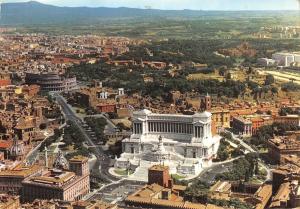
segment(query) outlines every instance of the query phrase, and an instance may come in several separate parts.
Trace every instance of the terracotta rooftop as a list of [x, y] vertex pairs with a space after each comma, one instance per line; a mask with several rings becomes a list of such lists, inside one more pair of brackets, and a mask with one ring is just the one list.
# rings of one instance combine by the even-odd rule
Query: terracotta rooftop
[[11, 147], [13, 143], [13, 141], [11, 140], [0, 140], [0, 149], [7, 149], [11, 148]]
[[26, 118], [21, 118], [19, 119], [16, 127], [14, 128], [19, 129], [23, 129], [34, 128], [35, 126], [33, 122], [33, 120], [30, 116], [30, 118], [28, 117]]
[[268, 184], [264, 184], [266, 185], [262, 185], [257, 191], [254, 195], [259, 201], [257, 205], [256, 203], [256, 209], [264, 209], [266, 205], [269, 201], [272, 195], [272, 185]]
[[185, 191], [187, 187], [182, 185], [173, 185], [173, 188], [171, 189], [178, 191]]
[[276, 137], [272, 139], [269, 140], [269, 144], [271, 144], [279, 149], [299, 149], [300, 147], [300, 141], [295, 138], [297, 137], [291, 136], [279, 136], [281, 137]]
[[290, 164], [286, 164], [284, 165], [283, 165], [273, 170], [273, 173], [277, 172], [276, 173], [285, 175], [292, 174], [300, 174], [300, 167], [298, 165]]
[[291, 164], [296, 166], [299, 167], [300, 167], [300, 157], [299, 157], [296, 155], [290, 155], [286, 156], [286, 155], [282, 157], [285, 163]]
[[116, 208], [115, 205], [110, 204], [102, 201], [94, 201], [90, 202], [84, 201], [78, 201], [73, 204], [73, 208], [74, 206], [78, 206], [88, 208], [94, 208], [105, 209]]
[[83, 156], [80, 155], [76, 156], [70, 159], [69, 162], [76, 162], [80, 163], [88, 161], [88, 158], [87, 158]]
[[60, 186], [68, 182], [76, 176], [75, 173], [71, 172], [62, 171], [53, 169], [46, 173], [41, 176], [32, 177], [30, 180], [30, 181], [43, 184], [58, 185]]
[[42, 170], [42, 167], [38, 165], [26, 166], [22, 165], [18, 165], [18, 166], [11, 170], [8, 170], [0, 171], [0, 178], [3, 177], [16, 177], [16, 176], [21, 178], [25, 178], [34, 174]]
[[149, 170], [153, 170], [160, 171], [169, 170], [169, 167], [168, 166], [158, 165], [153, 165], [153, 166], [149, 168]]
[[[157, 184], [153, 184], [151, 185], [147, 185], [145, 186], [141, 189], [133, 194], [128, 196], [126, 199], [127, 202], [151, 205], [163, 207], [174, 207], [186, 209], [220, 209], [223, 207], [219, 207], [212, 205], [208, 205], [196, 204], [188, 202], [185, 202], [181, 196], [176, 195], [176, 193], [172, 193], [173, 188], [171, 189], [165, 188]], [[160, 200], [159, 195], [162, 191], [168, 191], [172, 192], [168, 199], [161, 199]]]
[[281, 205], [281, 201], [287, 201], [289, 199], [290, 189], [290, 182], [288, 182], [281, 184], [281, 185], [278, 191], [274, 197], [273, 196], [272, 201], [270, 205], [270, 208], [275, 207], [280, 207]]

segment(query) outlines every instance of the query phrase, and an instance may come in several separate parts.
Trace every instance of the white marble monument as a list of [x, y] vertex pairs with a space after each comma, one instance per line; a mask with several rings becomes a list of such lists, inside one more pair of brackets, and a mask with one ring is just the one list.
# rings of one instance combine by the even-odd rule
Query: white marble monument
[[122, 148], [123, 152], [120, 158], [116, 159], [115, 167], [121, 169], [135, 169], [143, 165], [162, 164], [170, 166], [170, 173], [175, 173], [187, 175], [198, 175], [204, 167], [209, 167], [218, 150], [220, 140], [220, 136], [212, 136], [211, 127], [211, 113], [207, 112], [197, 113], [193, 115], [182, 115], [160, 114], [155, 114], [148, 110], [144, 110], [133, 113], [133, 120], [132, 129], [133, 133], [130, 138], [123, 140]]

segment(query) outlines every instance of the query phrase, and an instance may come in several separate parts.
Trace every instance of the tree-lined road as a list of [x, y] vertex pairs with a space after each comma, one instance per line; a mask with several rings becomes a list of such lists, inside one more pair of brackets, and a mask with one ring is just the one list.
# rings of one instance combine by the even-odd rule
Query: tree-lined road
[[[236, 135], [228, 131], [226, 132], [230, 133], [233, 139], [234, 140], [238, 142], [239, 142], [240, 145], [245, 148], [245, 150], [251, 153], [257, 153], [259, 154], [257, 150], [253, 149], [250, 145], [246, 144], [243, 140]], [[266, 164], [261, 161], [259, 161], [259, 165], [267, 171], [267, 175], [266, 180], [267, 181], [272, 179], [272, 175], [271, 170]]]
[[82, 122], [80, 118], [78, 118], [72, 108], [68, 105], [66, 100], [65, 99], [65, 98], [58, 94], [54, 94], [56, 100], [61, 107], [66, 119], [67, 120], [72, 121], [78, 128], [84, 137], [88, 145], [93, 148], [92, 150], [100, 163], [100, 169], [99, 167], [101, 177], [106, 181], [109, 182], [113, 182], [119, 180], [119, 179], [109, 174], [108, 170], [110, 166], [111, 159], [106, 155], [105, 156], [104, 150], [100, 147], [102, 146], [97, 146], [86, 132], [86, 131], [82, 126]]

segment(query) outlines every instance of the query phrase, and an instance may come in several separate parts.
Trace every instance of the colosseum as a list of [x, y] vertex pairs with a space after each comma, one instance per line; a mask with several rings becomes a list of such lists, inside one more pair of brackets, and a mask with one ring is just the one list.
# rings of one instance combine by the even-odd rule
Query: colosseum
[[33, 84], [37, 84], [41, 87], [41, 91], [48, 92], [66, 92], [74, 90], [78, 89], [76, 77], [70, 77], [68, 78], [63, 76], [56, 73], [43, 73], [39, 74], [35, 73], [27, 73], [25, 79], [25, 83], [29, 85]]

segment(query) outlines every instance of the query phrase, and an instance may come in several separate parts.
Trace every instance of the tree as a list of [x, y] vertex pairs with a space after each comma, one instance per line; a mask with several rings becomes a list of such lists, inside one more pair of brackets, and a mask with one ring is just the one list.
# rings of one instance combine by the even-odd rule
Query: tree
[[297, 112], [294, 112], [292, 108], [290, 107], [284, 107], [279, 110], [279, 115], [281, 116], [285, 116], [289, 114], [297, 114]]
[[228, 159], [229, 157], [229, 155], [227, 151], [225, 150], [221, 151], [218, 151], [218, 157], [220, 161], [224, 161]]
[[53, 97], [49, 94], [47, 95], [47, 99], [51, 104], [54, 103]]
[[260, 110], [257, 110], [256, 113], [258, 114], [262, 114], [264, 113]]
[[233, 135], [229, 132], [223, 132], [219, 134], [221, 135], [221, 136], [226, 139], [231, 140], [233, 139], [232, 136]]
[[278, 88], [277, 87], [273, 87], [272, 86], [271, 91], [273, 94], [277, 94], [278, 92]]
[[243, 154], [243, 152], [241, 148], [239, 147], [238, 147], [234, 149], [231, 154], [232, 157], [237, 157]]
[[41, 130], [45, 130], [47, 128], [47, 124], [43, 123], [42, 124], [41, 123], [39, 127], [40, 129]]
[[274, 83], [275, 83], [275, 79], [273, 75], [267, 75], [265, 81], [265, 85], [270, 85]]
[[255, 170], [254, 171], [255, 175], [258, 175], [259, 173], [259, 165], [257, 160], [255, 163]]
[[58, 137], [57, 138], [61, 136], [62, 134], [61, 130], [57, 128], [55, 129], [54, 130], [54, 136]]
[[185, 200], [193, 202], [205, 204], [207, 203], [209, 199], [208, 198], [209, 185], [203, 182], [198, 180], [199, 181], [194, 182], [191, 186], [190, 185], [184, 193], [184, 196]]
[[287, 82], [289, 83], [284, 83], [282, 86], [282, 90], [287, 92], [294, 91], [299, 91], [300, 89], [300, 85], [297, 84], [292, 82]]
[[229, 158], [228, 149], [229, 144], [223, 137], [220, 142], [220, 145], [218, 149], [217, 156], [218, 160], [223, 161], [227, 160]]
[[249, 182], [251, 175], [249, 169], [247, 169], [245, 175], [244, 176], [244, 180], [245, 182]]
[[118, 118], [118, 117], [117, 113], [113, 112], [109, 112], [111, 113], [108, 113], [110, 119], [114, 119]]
[[127, 127], [123, 124], [125, 123], [119, 123], [116, 125], [121, 131], [124, 130], [128, 130], [131, 129]]

